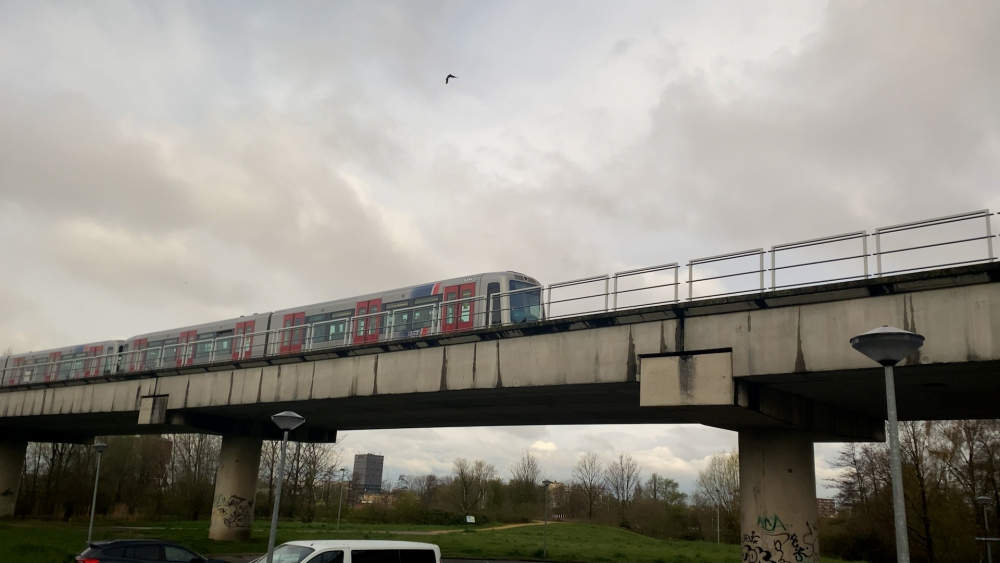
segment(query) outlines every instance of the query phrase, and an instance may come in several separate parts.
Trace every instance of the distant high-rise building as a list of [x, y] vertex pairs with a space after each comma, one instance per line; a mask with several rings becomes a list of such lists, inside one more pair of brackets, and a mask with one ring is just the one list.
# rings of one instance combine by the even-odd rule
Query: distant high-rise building
[[357, 454], [355, 457], [353, 477], [353, 481], [356, 491], [363, 493], [376, 493], [381, 492], [384, 456], [372, 454]]
[[830, 498], [817, 498], [818, 514], [821, 517], [825, 517], [829, 518], [837, 515], [837, 512], [835, 500]]

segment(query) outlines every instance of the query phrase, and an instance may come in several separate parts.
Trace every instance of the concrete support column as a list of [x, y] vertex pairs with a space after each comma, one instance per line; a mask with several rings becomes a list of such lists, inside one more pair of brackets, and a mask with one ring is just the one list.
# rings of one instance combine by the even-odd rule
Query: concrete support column
[[218, 468], [209, 535], [210, 539], [228, 541], [246, 541], [250, 539], [255, 502], [257, 482], [262, 446], [262, 439], [242, 436], [231, 435], [223, 437]]
[[779, 562], [810, 563], [819, 561], [819, 546], [816, 525], [818, 518], [813, 443], [809, 435], [798, 431], [763, 429], [739, 430], [741, 526], [743, 562], [748, 563]]
[[27, 441], [15, 440], [0, 440], [0, 518], [13, 516], [15, 510], [22, 473], [24, 466], [27, 447]]

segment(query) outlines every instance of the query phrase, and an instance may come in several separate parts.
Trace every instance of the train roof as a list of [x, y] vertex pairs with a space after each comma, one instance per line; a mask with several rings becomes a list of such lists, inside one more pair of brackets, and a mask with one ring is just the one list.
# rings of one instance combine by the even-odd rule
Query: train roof
[[125, 340], [105, 340], [107, 341], [92, 342], [88, 343], [71, 345], [36, 351], [30, 351], [22, 353], [12, 354], [8, 358], [34, 357], [35, 356], [46, 355], [57, 352], [65, 352], [70, 351], [77, 352], [81, 352], [88, 347], [100, 345], [103, 347], [108, 345], [117, 346], [123, 344]]

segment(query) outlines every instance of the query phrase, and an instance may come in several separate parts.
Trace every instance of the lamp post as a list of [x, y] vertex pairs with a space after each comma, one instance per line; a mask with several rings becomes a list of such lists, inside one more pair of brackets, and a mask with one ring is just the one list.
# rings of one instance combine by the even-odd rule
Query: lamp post
[[898, 563], [910, 563], [908, 539], [899, 440], [893, 367], [923, 345], [924, 336], [885, 325], [850, 339], [851, 344], [856, 350], [884, 367], [886, 387], [889, 441], [895, 527]]
[[545, 488], [544, 518], [543, 523], [543, 558], [547, 558], [547, 524], [549, 488], [553, 481], [543, 480], [542, 484]]
[[715, 491], [717, 494], [717, 544], [721, 542], [721, 531], [720, 514], [721, 498], [721, 494], [720, 490], [716, 487]]
[[991, 544], [989, 536], [988, 515], [987, 508], [992, 498], [985, 496], [981, 496], [976, 499], [977, 502], [983, 506], [984, 522], [984, 537], [987, 549], [987, 563], [992, 563]]
[[340, 472], [340, 492], [338, 506], [337, 526], [336, 529], [339, 532], [341, 514], [341, 510], [343, 495], [343, 487], [346, 469], [341, 467]]
[[303, 417], [291, 411], [285, 411], [271, 416], [271, 420], [284, 432], [281, 449], [278, 476], [273, 509], [270, 530], [267, 555], [266, 559], [267, 563], [273, 563], [273, 554], [275, 545], [277, 524], [280, 502], [288, 437], [290, 431], [295, 429], [306, 421]]
[[101, 460], [103, 452], [109, 447], [106, 444], [99, 442], [93, 445], [94, 450], [98, 453], [97, 465], [95, 475], [95, 481], [91, 508], [90, 521], [88, 531], [87, 541], [88, 545], [91, 541], [96, 504], [96, 499], [98, 487], [100, 468]]

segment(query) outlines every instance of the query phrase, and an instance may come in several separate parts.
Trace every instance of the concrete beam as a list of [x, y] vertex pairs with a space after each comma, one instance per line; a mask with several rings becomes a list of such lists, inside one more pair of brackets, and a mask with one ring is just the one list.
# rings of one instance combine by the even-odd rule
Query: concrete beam
[[812, 439], [807, 433], [782, 430], [751, 429], [739, 431], [741, 528], [742, 558], [744, 562], [758, 563], [777, 561], [811, 563], [820, 561], [817, 528], [818, 512]]
[[[745, 378], [735, 378], [733, 374], [733, 353], [729, 349], [640, 355], [639, 357], [642, 376], [640, 387], [640, 406], [667, 408], [703, 408], [702, 423], [733, 430], [756, 427], [793, 429], [809, 432], [814, 441], [884, 441], [884, 420], [753, 383]], [[734, 407], [740, 411], [730, 413]]]
[[250, 539], [262, 445], [262, 439], [235, 435], [223, 436], [216, 478], [216, 486], [209, 535], [209, 539], [225, 541], [246, 541]]
[[26, 453], [27, 441], [21, 440], [6, 440], [0, 440], [0, 518], [13, 516], [15, 510]]

